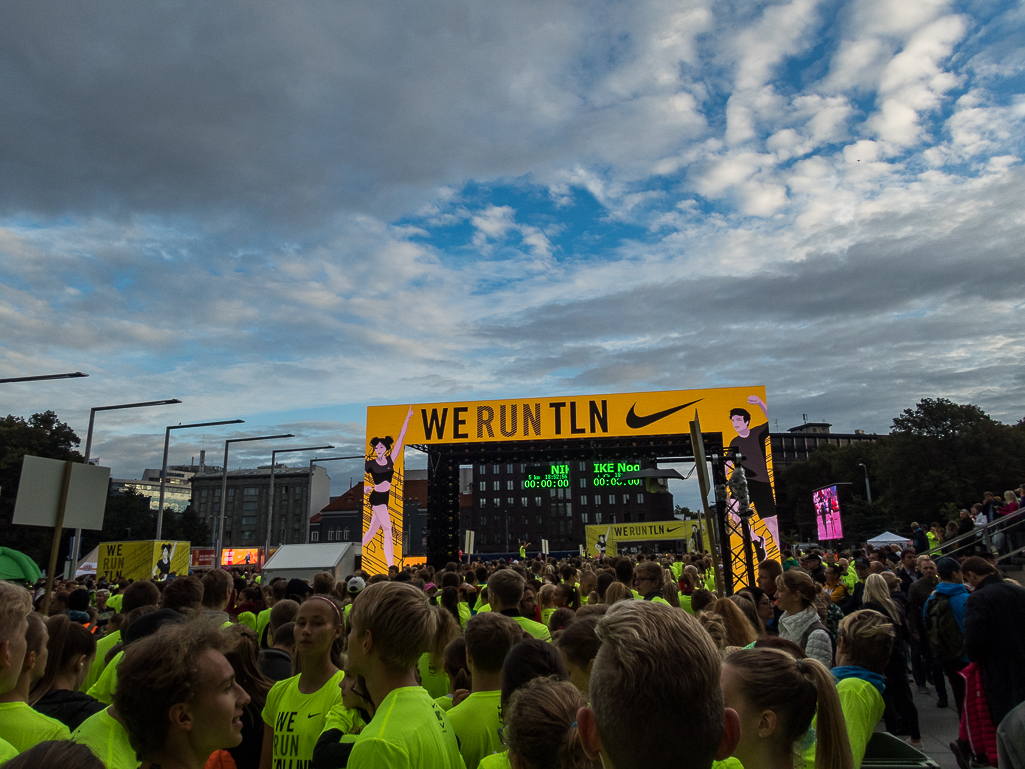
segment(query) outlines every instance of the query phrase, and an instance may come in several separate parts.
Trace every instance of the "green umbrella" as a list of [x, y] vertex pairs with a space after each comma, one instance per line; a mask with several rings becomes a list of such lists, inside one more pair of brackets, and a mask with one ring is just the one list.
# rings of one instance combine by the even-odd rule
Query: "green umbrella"
[[0, 579], [33, 583], [40, 578], [41, 572], [36, 563], [24, 553], [5, 547], [0, 547]]

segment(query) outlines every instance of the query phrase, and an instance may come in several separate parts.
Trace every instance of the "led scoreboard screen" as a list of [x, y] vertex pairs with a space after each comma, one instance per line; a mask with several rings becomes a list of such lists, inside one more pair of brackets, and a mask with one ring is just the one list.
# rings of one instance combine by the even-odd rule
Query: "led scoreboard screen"
[[570, 484], [569, 463], [546, 465], [531, 465], [527, 467], [523, 480], [523, 489], [539, 489], [568, 488]]
[[[644, 485], [642, 479], [623, 479], [622, 474], [640, 471], [641, 465], [637, 462], [625, 461], [609, 462], [596, 461], [587, 463], [587, 469], [591, 471], [590, 485], [598, 488], [607, 487], [613, 488]], [[555, 463], [542, 465], [528, 465], [522, 481], [522, 488], [527, 489], [550, 489], [567, 488], [571, 487], [570, 470], [570, 463]]]
[[592, 483], [593, 487], [612, 487], [639, 486], [643, 483], [641, 479], [622, 479], [622, 474], [630, 472], [636, 472], [641, 469], [639, 463], [623, 462], [594, 462]]

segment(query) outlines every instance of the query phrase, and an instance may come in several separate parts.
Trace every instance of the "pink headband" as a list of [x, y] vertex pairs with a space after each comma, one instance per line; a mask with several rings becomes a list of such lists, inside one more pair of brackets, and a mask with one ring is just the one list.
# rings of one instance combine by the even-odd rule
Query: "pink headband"
[[323, 600], [331, 605], [335, 612], [338, 620], [338, 624], [341, 625], [343, 624], [341, 616], [338, 607], [335, 602], [328, 598], [324, 596], [320, 595], [314, 595], [309, 597], [312, 599], [318, 599]]

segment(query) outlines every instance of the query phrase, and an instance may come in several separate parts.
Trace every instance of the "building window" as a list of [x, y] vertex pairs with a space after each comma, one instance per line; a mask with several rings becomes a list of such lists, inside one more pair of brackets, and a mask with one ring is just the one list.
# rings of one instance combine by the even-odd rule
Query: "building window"
[[602, 516], [600, 512], [596, 512], [595, 517], [595, 523], [597, 524], [601, 524], [602, 520]]
[[493, 482], [493, 490], [498, 492], [501, 488], [501, 483], [498, 479]]
[[343, 533], [342, 540], [344, 541], [348, 541], [349, 539], [349, 534], [350, 530], [347, 526], [343, 529]]
[[253, 526], [257, 524], [256, 516], [247, 516], [243, 515], [241, 520], [242, 526]]
[[580, 478], [579, 481], [580, 488], [586, 488], [587, 486], [587, 479], [585, 478]]
[[481, 509], [486, 508], [487, 504], [485, 498], [480, 498], [479, 502]]
[[212, 512], [217, 513], [221, 512], [220, 511], [220, 503], [218, 502], [219, 503], [214, 503], [212, 507]]
[[479, 474], [483, 475], [486, 474], [487, 469], [486, 465], [481, 465], [479, 468]]
[[528, 506], [528, 497], [521, 497], [521, 506], [524, 507]]
[[580, 461], [579, 464], [579, 471], [583, 472], [587, 470], [585, 461]]
[[480, 481], [480, 491], [486, 491], [487, 489], [487, 485], [486, 481]]
[[300, 511], [303, 509], [304, 505], [304, 501], [301, 499], [295, 499], [295, 503], [294, 506], [296, 511]]
[[329, 528], [327, 534], [328, 534], [327, 538], [329, 542], [334, 540], [334, 530]]
[[216, 488], [215, 487], [213, 497], [219, 499], [221, 496], [221, 490], [220, 488]]
[[259, 493], [259, 487], [244, 487], [243, 492], [243, 496], [257, 496]]
[[536, 517], [536, 523], [539, 525], [543, 524], [543, 518], [542, 514], [537, 514]]
[[207, 510], [207, 503], [205, 502], [201, 502], [199, 506], [199, 512], [206, 512]]
[[624, 494], [622, 495], [623, 499], [623, 503], [624, 505], [629, 503], [629, 494]]
[[255, 511], [257, 508], [257, 502], [243, 502], [242, 507], [242, 511]]
[[494, 505], [497, 509], [501, 507], [501, 502], [500, 498], [494, 498]]
[[581, 514], [581, 520], [583, 524], [587, 525], [588, 523], [588, 514], [585, 512]]
[[208, 494], [208, 489], [202, 489], [200, 492], [200, 497], [202, 498], [206, 498]]
[[496, 474], [500, 474], [501, 472], [501, 467], [498, 463], [493, 466], [493, 473]]
[[642, 492], [638, 492], [640, 493], [637, 493], [637, 503], [642, 504], [644, 501], [644, 496]]
[[542, 504], [542, 497], [540, 496], [535, 496], [534, 501], [535, 499], [535, 506], [541, 506]]
[[319, 542], [319, 531], [311, 531], [311, 542]]
[[617, 523], [617, 517], [615, 513], [612, 513], [610, 517], [613, 524]]
[[487, 520], [487, 519], [486, 515], [481, 515], [480, 518], [480, 525], [482, 526], [486, 526]]
[[255, 540], [255, 535], [254, 531], [250, 529], [251, 530], [242, 530], [242, 540]]
[[507, 484], [506, 486], [507, 490], [512, 491], [514, 488], [514, 484], [513, 480], [507, 480]]
[[581, 495], [579, 498], [579, 504], [582, 505], [587, 505], [587, 495]]
[[512, 464], [507, 464], [507, 468], [506, 470], [507, 474], [512, 474], [514, 471], [514, 465]]
[[526, 464], [520, 464], [520, 473], [523, 474], [526, 472]]
[[594, 497], [594, 504], [597, 506], [602, 504], [602, 495], [597, 495], [597, 493]]

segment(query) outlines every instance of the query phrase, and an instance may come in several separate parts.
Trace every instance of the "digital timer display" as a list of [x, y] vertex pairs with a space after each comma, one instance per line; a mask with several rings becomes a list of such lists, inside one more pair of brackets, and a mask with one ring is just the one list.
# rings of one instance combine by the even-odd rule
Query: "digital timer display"
[[523, 482], [523, 489], [537, 489], [568, 488], [570, 484], [570, 478], [569, 463], [559, 464], [528, 466]]
[[639, 463], [631, 462], [594, 462], [592, 483], [593, 487], [613, 487], [640, 486], [642, 483], [641, 479], [625, 479], [621, 477], [624, 473], [635, 472], [641, 469]]

